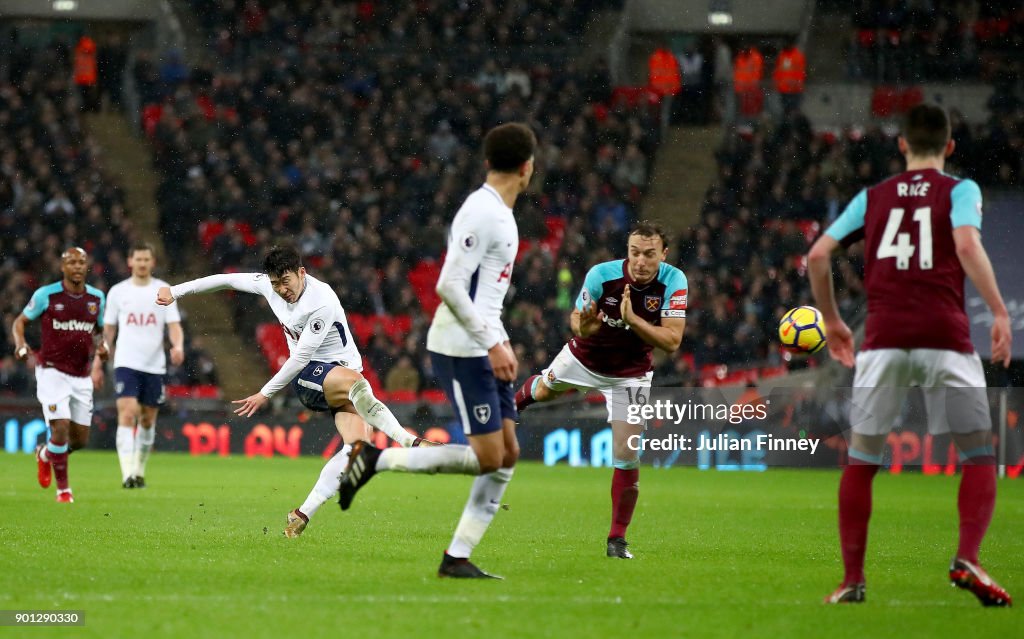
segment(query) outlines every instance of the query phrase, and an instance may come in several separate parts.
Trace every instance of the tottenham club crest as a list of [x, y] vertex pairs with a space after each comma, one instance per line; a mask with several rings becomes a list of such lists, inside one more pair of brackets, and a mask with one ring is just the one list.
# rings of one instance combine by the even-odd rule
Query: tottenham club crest
[[93, 301], [89, 301], [87, 304], [87, 311], [92, 315], [98, 315], [98, 306], [97, 302]]
[[487, 403], [473, 406], [473, 412], [475, 417], [479, 423], [484, 424], [489, 422], [491, 414], [491, 407]]
[[319, 365], [314, 368], [313, 373], [313, 377], [318, 377], [323, 374], [325, 368], [321, 365]]
[[645, 307], [648, 311], [652, 312], [657, 311], [661, 304], [662, 298], [659, 296], [645, 296]]

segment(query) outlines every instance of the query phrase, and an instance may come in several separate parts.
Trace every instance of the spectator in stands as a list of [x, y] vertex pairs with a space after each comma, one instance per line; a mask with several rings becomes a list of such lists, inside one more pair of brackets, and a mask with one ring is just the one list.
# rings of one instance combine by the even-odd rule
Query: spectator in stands
[[419, 372], [413, 364], [410, 356], [402, 354], [398, 359], [394, 366], [388, 371], [384, 381], [384, 390], [389, 393], [402, 392], [418, 392], [420, 389], [420, 383], [421, 377]]
[[773, 74], [774, 87], [782, 103], [783, 113], [791, 113], [799, 110], [804, 92], [807, 75], [805, 57], [794, 39], [789, 42], [787, 46], [780, 51], [776, 58]]
[[704, 57], [698, 47], [698, 41], [694, 37], [687, 44], [683, 52], [677, 56], [681, 75], [682, 90], [678, 100], [677, 115], [676, 121], [687, 124], [703, 124], [706, 120], [706, 92], [707, 76]]
[[733, 85], [737, 111], [740, 119], [746, 119], [758, 116], [762, 110], [764, 97], [762, 85], [763, 77], [764, 58], [758, 48], [752, 43], [748, 43], [737, 54], [733, 64]]
[[87, 35], [83, 35], [79, 39], [74, 51], [74, 64], [73, 75], [74, 83], [78, 89], [82, 111], [91, 112], [98, 111], [100, 107], [98, 87], [97, 52], [95, 41]]

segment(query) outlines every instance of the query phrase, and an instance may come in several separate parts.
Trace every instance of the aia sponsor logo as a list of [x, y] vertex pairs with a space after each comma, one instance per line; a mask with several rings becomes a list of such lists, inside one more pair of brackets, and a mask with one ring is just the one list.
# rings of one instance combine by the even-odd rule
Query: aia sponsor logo
[[158, 324], [155, 313], [128, 313], [125, 319], [125, 326], [157, 326]]

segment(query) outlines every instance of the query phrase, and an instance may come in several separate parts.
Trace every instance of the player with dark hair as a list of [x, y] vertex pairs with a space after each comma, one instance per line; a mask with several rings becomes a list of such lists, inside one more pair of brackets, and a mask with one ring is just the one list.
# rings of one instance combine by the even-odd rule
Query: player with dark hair
[[165, 328], [171, 343], [170, 355], [173, 364], [180, 365], [184, 359], [184, 335], [176, 303], [166, 307], [154, 306], [153, 301], [158, 290], [169, 284], [151, 275], [156, 262], [155, 249], [150, 243], [136, 243], [130, 250], [128, 260], [131, 277], [115, 285], [109, 290], [104, 318], [104, 340], [113, 346], [116, 402], [118, 417], [116, 444], [122, 475], [122, 487], [129, 488], [146, 488], [145, 473], [146, 465], [155, 440], [155, 426], [159, 408], [164, 400], [163, 376], [167, 372], [164, 348]]
[[635, 225], [628, 236], [627, 258], [598, 264], [589, 270], [570, 319], [573, 336], [542, 374], [529, 377], [515, 395], [519, 412], [534, 403], [550, 401], [573, 389], [596, 389], [604, 394], [613, 436], [612, 515], [606, 550], [607, 557], [632, 558], [625, 536], [638, 498], [639, 453], [628, 445], [631, 437], [643, 434], [644, 424], [630, 424], [626, 419], [629, 405], [646, 403], [653, 377], [652, 350], [656, 347], [671, 353], [679, 348], [685, 328], [687, 299], [687, 279], [679, 269], [664, 262], [667, 255], [667, 237], [658, 224], [645, 221]]
[[55, 475], [57, 483], [56, 502], [69, 503], [74, 501], [68, 478], [68, 453], [87, 446], [93, 408], [93, 390], [102, 387], [104, 377], [102, 365], [108, 355], [107, 344], [101, 339], [105, 299], [101, 291], [85, 283], [88, 266], [88, 255], [83, 248], [74, 247], [66, 250], [61, 257], [62, 281], [43, 286], [35, 291], [28, 304], [12, 325], [15, 355], [20, 360], [26, 360], [32, 351], [25, 341], [25, 327], [29, 321], [41, 319], [41, 345], [36, 357], [37, 397], [41, 404], [49, 432], [47, 443], [36, 448], [38, 480], [43, 489], [48, 487]]
[[234, 412], [243, 417], [251, 416], [268, 403], [271, 397], [290, 383], [301, 401], [310, 411], [331, 412], [345, 446], [325, 466], [316, 484], [303, 505], [288, 514], [285, 535], [292, 538], [301, 535], [311, 516], [338, 490], [339, 476], [344, 472], [352, 443], [370, 437], [367, 424], [380, 430], [403, 446], [416, 446], [424, 441], [405, 430], [386, 406], [376, 399], [368, 382], [361, 374], [362, 362], [338, 296], [330, 286], [307, 273], [295, 248], [288, 246], [275, 246], [265, 256], [262, 273], [243, 273], [214, 275], [159, 289], [156, 303], [166, 306], [185, 295], [229, 289], [262, 295], [268, 301], [286, 336], [290, 353], [289, 358], [259, 392], [232, 403], [240, 405]]
[[[865, 601], [864, 560], [874, 477], [880, 467], [886, 439], [897, 418], [909, 385], [923, 387], [932, 434], [950, 433], [959, 450], [962, 466], [959, 496], [959, 546], [948, 573], [952, 583], [973, 593], [986, 606], [1010, 606], [1011, 596], [984, 572], [978, 561], [978, 552], [995, 507], [996, 473], [985, 377], [980, 359], [971, 342], [967, 315], [964, 309], [964, 277], [969, 277], [990, 309], [994, 319], [991, 332], [993, 361], [1008, 367], [1011, 351], [1009, 316], [980, 236], [983, 197], [976, 182], [943, 174], [945, 160], [955, 148], [946, 111], [933, 105], [918, 105], [909, 112], [898, 145], [907, 162], [906, 171], [860, 192], [809, 252], [809, 272], [814, 296], [826, 324], [830, 356], [848, 367], [856, 365], [853, 394], [852, 436], [839, 490], [839, 529], [845, 575], [840, 587], [825, 600], [829, 603], [855, 603]], [[839, 315], [832, 286], [831, 253], [863, 238], [868, 309], [864, 342], [855, 359], [852, 333]]]
[[442, 577], [493, 578], [468, 560], [495, 516], [518, 459], [519, 448], [515, 432], [516, 413], [513, 396], [518, 364], [500, 318], [519, 244], [518, 228], [512, 210], [518, 195], [526, 190], [533, 173], [536, 138], [526, 125], [511, 123], [492, 128], [484, 140], [484, 152], [488, 170], [485, 184], [470, 194], [455, 216], [450, 230], [447, 253], [436, 289], [443, 302], [437, 309], [428, 333], [427, 344], [436, 373], [463, 426], [471, 445], [416, 449], [380, 449], [358, 442], [338, 494], [342, 509], [349, 508], [357, 490], [379, 471], [468, 474], [475, 476], [469, 499], [437, 573]]

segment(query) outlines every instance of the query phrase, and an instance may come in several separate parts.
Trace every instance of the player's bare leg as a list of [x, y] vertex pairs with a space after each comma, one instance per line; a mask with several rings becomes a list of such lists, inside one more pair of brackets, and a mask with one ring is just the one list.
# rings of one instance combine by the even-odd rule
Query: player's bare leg
[[360, 373], [342, 366], [336, 366], [324, 377], [323, 392], [329, 406], [345, 406], [351, 404], [359, 416], [371, 426], [383, 432], [390, 438], [404, 447], [418, 445], [417, 437], [402, 427], [388, 408], [374, 396], [371, 386]]
[[[44, 459], [52, 468], [57, 485], [56, 501], [63, 503], [69, 503], [74, 502], [68, 479], [68, 456], [70, 451], [84, 446], [88, 436], [88, 428], [82, 425], [74, 424], [68, 419], [50, 420], [50, 436], [45, 448], [45, 452], [41, 452]], [[83, 442], [82, 430], [86, 431]]]
[[159, 408], [155, 406], [143, 406], [141, 408], [141, 416], [136, 434], [131, 466], [133, 470], [130, 476], [134, 488], [146, 488], [145, 475], [146, 464], [153, 448], [156, 434], [155, 426]]
[[854, 433], [851, 438], [848, 463], [842, 474], [839, 490], [839, 530], [844, 569], [844, 580], [837, 589], [825, 599], [825, 603], [862, 603], [865, 599], [865, 584], [864, 565], [868, 528], [872, 507], [872, 482], [880, 467], [886, 435], [871, 436]]
[[984, 606], [1009, 606], [1013, 604], [1010, 595], [983, 570], [978, 559], [980, 546], [992, 517], [996, 494], [996, 463], [990, 430], [964, 434], [954, 434], [953, 438], [959, 450], [962, 466], [962, 470], [958, 498], [959, 524], [959, 547], [949, 569], [949, 576], [952, 584], [973, 593]]
[[611, 523], [607, 540], [607, 556], [625, 559], [634, 558], [627, 547], [626, 532], [631, 520], [638, 497], [639, 461], [639, 451], [629, 447], [630, 437], [643, 435], [643, 424], [637, 425], [615, 419], [611, 424], [613, 435], [613, 463], [614, 467], [611, 488], [612, 514]]
[[134, 475], [134, 457], [136, 445], [136, 427], [139, 421], [141, 408], [137, 399], [133, 397], [121, 397], [116, 400], [118, 423], [116, 434], [116, 447], [122, 475], [122, 484], [124, 488], [135, 488]]
[[307, 497], [300, 507], [289, 512], [287, 516], [287, 524], [283, 534], [287, 537], [294, 538], [300, 536], [318, 509], [338, 491], [341, 476], [346, 470], [352, 446], [356, 441], [369, 441], [372, 435], [372, 429], [355, 412], [349, 402], [348, 409], [335, 413], [334, 420], [336, 428], [342, 440], [343, 446], [336, 454], [329, 459], [323, 468], [317, 481]]

